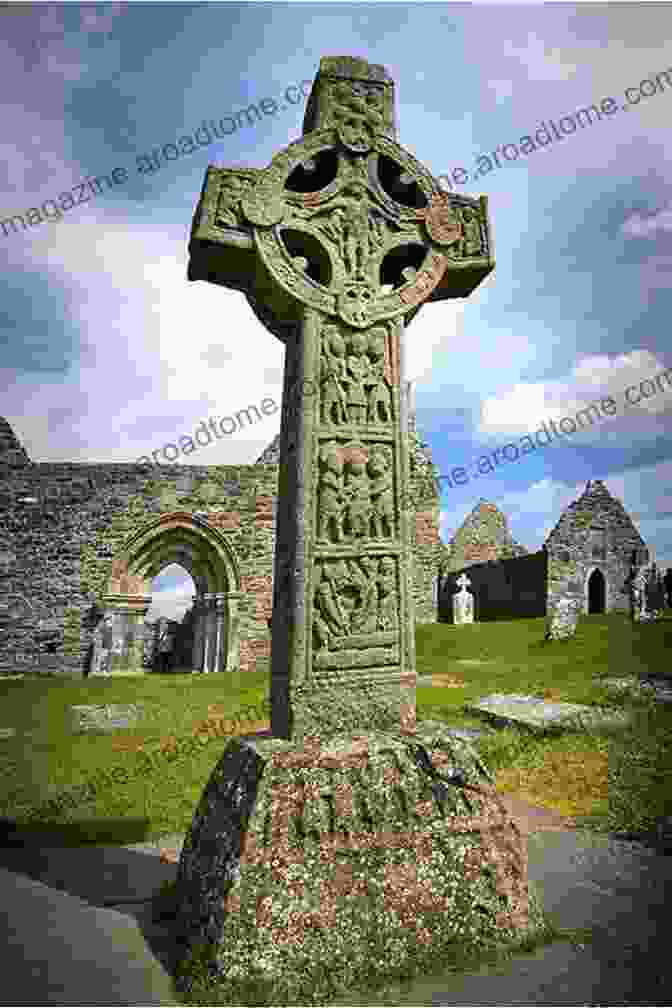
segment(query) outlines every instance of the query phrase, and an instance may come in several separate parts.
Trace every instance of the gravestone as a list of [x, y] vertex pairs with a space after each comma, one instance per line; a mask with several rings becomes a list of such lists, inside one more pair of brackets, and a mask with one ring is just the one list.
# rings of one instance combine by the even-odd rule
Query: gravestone
[[93, 632], [93, 650], [90, 675], [95, 676], [111, 676], [111, 665], [113, 638], [113, 624], [112, 617], [107, 614]]
[[570, 639], [575, 636], [579, 617], [579, 608], [575, 599], [562, 597], [552, 606], [547, 626], [546, 640], [563, 640]]
[[243, 997], [239, 985], [261, 982], [281, 998], [338, 990], [372, 965], [372, 947], [383, 975], [393, 960], [411, 963], [456, 941], [514, 941], [539, 925], [533, 898], [528, 895], [526, 845], [474, 749], [437, 722], [416, 723], [414, 633], [406, 403], [403, 394], [403, 330], [426, 301], [467, 296], [493, 268], [486, 200], [445, 193], [426, 169], [396, 141], [393, 82], [384, 68], [355, 58], [323, 58], [307, 105], [303, 137], [276, 156], [266, 170], [209, 168], [191, 232], [189, 276], [244, 292], [257, 317], [286, 344], [272, 626], [271, 739], [232, 739], [210, 777], [181, 852], [176, 889], [176, 935], [182, 943], [185, 975], [198, 957], [232, 1000]]
[[473, 623], [474, 619], [474, 602], [472, 593], [467, 590], [471, 583], [467, 575], [463, 573], [457, 580], [459, 589], [453, 596], [453, 620], [455, 625], [459, 625]]
[[645, 565], [637, 568], [631, 582], [632, 600], [632, 616], [634, 621], [644, 623], [657, 621], [661, 616], [663, 605], [655, 571], [655, 565]]

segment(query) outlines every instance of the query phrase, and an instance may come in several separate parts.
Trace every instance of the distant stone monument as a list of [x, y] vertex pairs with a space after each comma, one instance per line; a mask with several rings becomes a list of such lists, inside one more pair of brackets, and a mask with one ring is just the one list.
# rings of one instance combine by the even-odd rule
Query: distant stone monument
[[579, 617], [579, 605], [575, 599], [563, 597], [559, 599], [552, 607], [547, 627], [546, 640], [563, 640], [570, 639], [575, 636]]
[[662, 614], [664, 606], [664, 595], [655, 564], [647, 564], [637, 568], [632, 580], [632, 616], [634, 622], [653, 622], [658, 620]]
[[667, 568], [663, 580], [666, 598], [666, 604], [668, 608], [672, 608], [672, 568]]
[[307, 105], [303, 137], [276, 156], [266, 170], [209, 168], [191, 233], [189, 276], [243, 291], [258, 317], [286, 346], [272, 624], [271, 739], [232, 739], [215, 768], [194, 816], [180, 859], [175, 904], [177, 933], [185, 947], [185, 964], [197, 953], [235, 1001], [240, 984], [264, 981], [278, 996], [301, 999], [302, 983], [327, 995], [371, 965], [370, 942], [384, 942], [382, 973], [401, 944], [405, 961], [471, 932], [484, 942], [514, 941], [531, 926], [525, 844], [474, 749], [436, 722], [416, 724], [414, 631], [408, 487], [407, 405], [402, 394], [404, 329], [426, 301], [467, 296], [493, 268], [486, 200], [445, 193], [425, 168], [396, 141], [393, 83], [384, 68], [356, 58], [323, 58]]
[[454, 624], [458, 625], [474, 623], [474, 604], [472, 592], [466, 590], [472, 585], [467, 575], [463, 573], [457, 580], [457, 584], [459, 589], [453, 596], [453, 616]]
[[111, 676], [111, 665], [113, 634], [112, 616], [106, 615], [99, 623], [93, 634], [93, 651], [90, 676]]

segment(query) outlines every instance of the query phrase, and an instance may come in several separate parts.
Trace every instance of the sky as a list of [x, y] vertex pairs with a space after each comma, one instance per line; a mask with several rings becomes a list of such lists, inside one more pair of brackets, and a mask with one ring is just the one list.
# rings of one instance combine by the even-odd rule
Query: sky
[[[196, 429], [200, 423], [272, 399], [278, 410], [189, 456], [192, 464], [252, 464], [279, 431], [284, 346], [257, 321], [242, 294], [187, 278], [188, 238], [207, 165], [261, 167], [301, 134], [304, 110], [300, 84], [313, 81], [322, 55], [353, 55], [384, 65], [395, 79], [399, 141], [454, 192], [488, 196], [497, 267], [469, 298], [424, 306], [405, 334], [407, 379], [413, 381], [417, 427], [441, 474], [441, 535], [446, 542], [482, 497], [506, 514], [513, 537], [530, 550], [539, 549], [566, 505], [579, 496], [589, 479], [600, 479], [625, 506], [660, 566], [672, 566], [672, 383], [665, 373], [672, 365], [672, 31], [672, 8], [666, 4], [555, 5], [365, 3], [135, 4], [47, 5], [0, 4], [2, 226], [0, 248], [5, 285], [0, 312], [0, 408], [34, 462], [131, 462]], [[209, 120], [218, 121], [274, 97], [279, 111], [242, 126], [175, 158], [171, 146]], [[181, 571], [168, 570], [153, 583], [164, 602], [181, 605], [194, 588]], [[528, 439], [545, 423], [566, 419], [565, 432]], [[592, 422], [571, 433], [572, 417], [593, 402]], [[601, 119], [577, 128], [577, 112], [596, 104]], [[94, 198], [86, 179], [110, 177]], [[28, 224], [6, 223], [18, 213]]]

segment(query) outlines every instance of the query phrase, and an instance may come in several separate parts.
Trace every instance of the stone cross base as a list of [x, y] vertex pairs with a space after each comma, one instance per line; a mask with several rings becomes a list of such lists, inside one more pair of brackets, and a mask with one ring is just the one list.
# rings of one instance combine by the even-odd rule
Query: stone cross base
[[231, 740], [216, 766], [197, 809], [180, 858], [173, 913], [187, 971], [196, 958], [208, 964], [226, 1003], [244, 1003], [244, 985], [255, 980], [285, 1003], [302, 1003], [302, 982], [326, 998], [367, 974], [376, 940], [383, 977], [392, 961], [419, 961], [417, 957], [450, 948], [450, 940], [466, 941], [472, 927], [479, 941], [515, 942], [540, 927], [534, 902], [528, 902], [528, 866], [526, 842], [504, 806], [475, 750], [436, 722], [420, 722], [415, 732], [348, 732], [327, 738]]

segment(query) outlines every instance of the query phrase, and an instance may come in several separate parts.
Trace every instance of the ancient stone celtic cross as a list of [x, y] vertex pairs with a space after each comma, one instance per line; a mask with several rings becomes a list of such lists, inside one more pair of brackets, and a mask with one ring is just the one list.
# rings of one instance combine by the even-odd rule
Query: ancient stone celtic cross
[[191, 235], [188, 279], [201, 279], [244, 292], [259, 320], [286, 344], [272, 619], [271, 686], [272, 734], [292, 738], [293, 703], [305, 690], [317, 695], [322, 686], [400, 686], [400, 728], [412, 730], [415, 724], [415, 665], [412, 556], [413, 516], [410, 503], [406, 403], [403, 393], [403, 331], [425, 302], [468, 296], [494, 266], [485, 199], [445, 193], [429, 172], [396, 141], [393, 81], [383, 67], [350, 57], [323, 58], [307, 104], [302, 137], [275, 156], [266, 169], [208, 168]]

